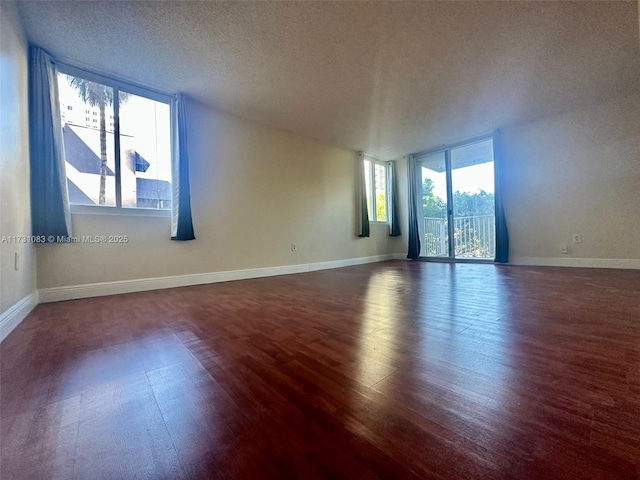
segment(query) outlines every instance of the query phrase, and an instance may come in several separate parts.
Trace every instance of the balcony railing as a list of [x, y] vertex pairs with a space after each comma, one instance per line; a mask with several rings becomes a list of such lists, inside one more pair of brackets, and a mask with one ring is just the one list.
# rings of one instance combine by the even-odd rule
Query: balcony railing
[[[454, 248], [455, 256], [459, 258], [495, 258], [495, 215], [480, 215], [478, 216], [454, 217]], [[427, 256], [448, 257], [448, 221], [442, 218], [424, 217], [425, 247], [424, 254]]]

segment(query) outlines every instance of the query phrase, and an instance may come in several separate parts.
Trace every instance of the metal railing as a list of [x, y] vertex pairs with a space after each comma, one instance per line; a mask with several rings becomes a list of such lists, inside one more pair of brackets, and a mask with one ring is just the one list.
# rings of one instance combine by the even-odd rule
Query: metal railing
[[425, 256], [433, 257], [448, 256], [448, 222], [446, 219], [431, 217], [424, 217], [425, 252]]
[[[461, 258], [495, 258], [495, 215], [479, 215], [477, 216], [454, 217], [454, 248], [455, 256]], [[425, 256], [448, 257], [448, 223], [447, 219], [431, 217], [424, 217]]]

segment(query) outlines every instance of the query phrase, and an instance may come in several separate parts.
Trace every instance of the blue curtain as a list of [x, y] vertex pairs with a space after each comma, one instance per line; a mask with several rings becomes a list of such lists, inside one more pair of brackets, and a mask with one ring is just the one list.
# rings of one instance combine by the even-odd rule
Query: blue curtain
[[29, 50], [29, 124], [30, 146], [30, 184], [32, 219], [32, 235], [45, 237], [48, 242], [57, 242], [60, 237], [72, 236], [71, 219], [65, 168], [65, 161], [57, 83], [57, 70], [54, 59], [46, 52], [40, 48], [31, 46]]
[[505, 183], [503, 148], [502, 135], [501, 131], [497, 131], [494, 136], [494, 164], [495, 186], [495, 200], [496, 220], [495, 227], [496, 251], [495, 262], [500, 263], [508, 263], [509, 255], [509, 239], [503, 199], [503, 190]]
[[412, 259], [418, 259], [420, 254], [421, 247], [420, 240], [418, 218], [419, 218], [418, 205], [418, 201], [419, 197], [417, 164], [415, 155], [409, 155], [405, 157], [407, 161], [409, 205], [408, 212], [408, 218], [409, 222], [408, 229], [408, 253], [407, 258]]
[[173, 99], [172, 106], [174, 121], [172, 171], [172, 214], [171, 239], [180, 241], [195, 240], [195, 235], [192, 220], [189, 179], [189, 166], [187, 146], [187, 136], [185, 98], [183, 94], [179, 94]]
[[389, 195], [389, 199], [387, 207], [389, 214], [388, 216], [389, 222], [390, 236], [400, 236], [401, 234], [399, 213], [398, 210], [397, 187], [396, 168], [396, 161], [387, 162], [387, 182]]
[[364, 168], [364, 153], [358, 151], [356, 165], [356, 205], [357, 227], [357, 235], [360, 237], [370, 237], [370, 226], [368, 212], [368, 204], [366, 194], [366, 186]]

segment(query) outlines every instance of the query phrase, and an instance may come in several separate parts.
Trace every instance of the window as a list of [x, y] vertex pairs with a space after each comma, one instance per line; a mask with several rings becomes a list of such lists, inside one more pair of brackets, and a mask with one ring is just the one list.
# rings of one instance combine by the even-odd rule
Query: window
[[387, 222], [387, 201], [388, 197], [387, 178], [387, 163], [365, 157], [364, 163], [366, 192], [369, 218], [373, 222]]
[[90, 125], [74, 117], [63, 119], [63, 136], [66, 160], [66, 170], [70, 204], [77, 205], [111, 207], [115, 210], [138, 208], [143, 209], [166, 210], [171, 209], [171, 121], [169, 97], [74, 69], [63, 67], [58, 75], [60, 103], [87, 113], [92, 112], [94, 117]]

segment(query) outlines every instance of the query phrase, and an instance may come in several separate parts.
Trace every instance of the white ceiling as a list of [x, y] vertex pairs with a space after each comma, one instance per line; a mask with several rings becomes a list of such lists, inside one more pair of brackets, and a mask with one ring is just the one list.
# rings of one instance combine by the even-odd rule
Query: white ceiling
[[28, 39], [62, 60], [168, 92], [181, 91], [203, 103], [264, 123], [332, 144], [388, 158], [449, 143], [640, 90], [640, 73], [637, 2], [600, 2], [353, 2], [89, 2], [18, 2]]

